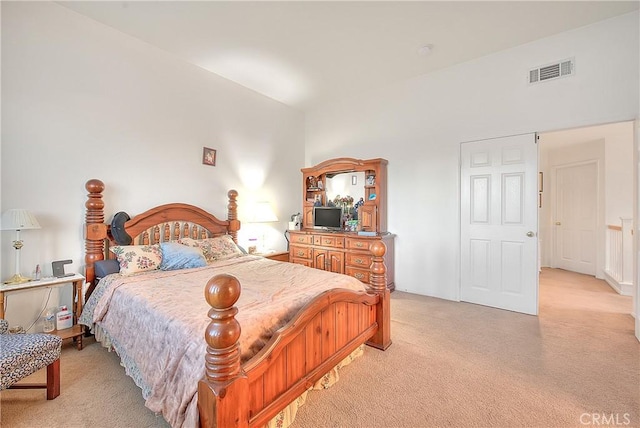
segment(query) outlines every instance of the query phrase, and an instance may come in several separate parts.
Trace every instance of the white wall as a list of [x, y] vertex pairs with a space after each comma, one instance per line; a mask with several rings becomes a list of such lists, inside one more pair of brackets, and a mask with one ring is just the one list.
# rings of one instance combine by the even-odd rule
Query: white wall
[[[84, 261], [83, 225], [86, 196], [84, 185], [88, 179], [99, 178], [105, 182], [106, 222], [119, 210], [133, 215], [156, 205], [171, 202], [186, 202], [205, 208], [222, 218], [226, 217], [227, 190], [238, 189], [241, 221], [253, 200], [269, 200], [280, 220], [267, 236], [268, 246], [283, 250], [286, 245], [283, 234], [290, 214], [301, 210], [300, 169], [303, 165], [304, 115], [299, 112], [176, 58], [162, 51], [55, 4], [47, 2], [2, 2], [2, 112], [1, 209], [29, 208], [37, 217], [43, 229], [23, 232], [22, 271], [29, 274], [38, 262], [46, 275], [51, 275], [51, 260], [73, 259], [66, 272], [82, 272]], [[30, 325], [46, 299], [46, 291], [9, 295], [7, 317], [12, 324]], [[13, 232], [2, 232], [2, 279], [13, 274]], [[202, 165], [202, 146], [217, 149], [217, 166]], [[50, 305], [58, 299], [54, 293]]]
[[612, 132], [605, 137], [605, 169], [606, 193], [605, 224], [620, 225], [620, 218], [633, 218], [633, 158], [634, 122], [626, 122], [612, 128]]
[[[359, 158], [382, 157], [389, 160], [389, 230], [396, 233], [396, 285], [397, 289], [457, 300], [459, 288], [459, 143], [501, 136], [563, 129], [633, 119], [638, 115], [639, 72], [638, 61], [639, 44], [638, 12], [626, 15], [541, 40], [358, 96], [325, 104], [307, 114], [305, 163], [312, 165], [329, 158], [347, 156]], [[526, 84], [527, 71], [531, 68], [569, 57], [575, 57], [577, 73], [571, 77], [536, 85]]]

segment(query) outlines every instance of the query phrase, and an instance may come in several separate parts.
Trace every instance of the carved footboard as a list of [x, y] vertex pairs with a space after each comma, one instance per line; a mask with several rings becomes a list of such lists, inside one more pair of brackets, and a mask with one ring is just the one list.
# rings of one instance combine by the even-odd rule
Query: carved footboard
[[261, 351], [243, 366], [240, 365], [240, 352], [238, 342], [241, 330], [235, 318], [237, 311], [234, 305], [240, 296], [240, 284], [233, 276], [219, 275], [212, 278], [205, 287], [205, 296], [212, 309], [208, 312], [211, 320], [205, 334], [207, 343], [206, 376], [198, 384], [200, 423], [201, 427], [260, 427], [264, 424], [364, 342], [381, 349], [386, 349], [390, 344], [389, 292], [386, 288], [385, 267], [382, 260], [385, 250], [384, 243], [376, 241], [372, 246], [374, 275], [368, 293], [341, 289], [330, 290], [321, 294], [308, 304], [285, 326], [278, 331]]

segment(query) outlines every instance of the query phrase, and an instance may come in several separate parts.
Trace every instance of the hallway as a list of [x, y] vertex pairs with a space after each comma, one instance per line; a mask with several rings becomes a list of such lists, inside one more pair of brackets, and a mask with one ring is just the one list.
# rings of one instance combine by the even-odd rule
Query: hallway
[[618, 333], [634, 335], [634, 320], [632, 316], [632, 297], [619, 295], [604, 281], [591, 276], [553, 268], [543, 268], [539, 278], [539, 315], [541, 323], [548, 321], [574, 323], [586, 327], [609, 328]]

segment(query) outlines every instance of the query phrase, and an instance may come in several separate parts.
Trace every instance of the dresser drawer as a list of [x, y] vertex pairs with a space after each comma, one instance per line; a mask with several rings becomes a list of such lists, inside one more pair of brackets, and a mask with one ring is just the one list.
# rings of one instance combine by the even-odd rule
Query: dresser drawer
[[313, 235], [305, 234], [291, 234], [291, 244], [313, 244]]
[[359, 280], [364, 283], [369, 283], [369, 280], [370, 272], [371, 271], [358, 268], [350, 267], [352, 266], [349, 266], [345, 267], [345, 274], [349, 276], [351, 276]]
[[344, 248], [344, 238], [340, 236], [315, 235], [314, 235], [314, 242], [313, 240], [314, 245], [323, 246], [325, 247]]
[[290, 246], [290, 259], [311, 259], [311, 247], [294, 246]]
[[348, 237], [350, 238], [346, 238], [346, 249], [351, 249], [369, 251], [369, 247], [373, 240], [368, 239], [354, 238]]
[[347, 253], [345, 262], [347, 266], [360, 267], [358, 268], [369, 269], [372, 262], [372, 256], [365, 253]]

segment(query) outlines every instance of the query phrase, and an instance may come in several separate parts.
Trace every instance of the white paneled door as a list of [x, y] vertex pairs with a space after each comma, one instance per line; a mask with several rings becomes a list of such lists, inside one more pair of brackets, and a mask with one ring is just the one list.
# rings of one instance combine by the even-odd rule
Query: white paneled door
[[596, 248], [597, 200], [598, 191], [597, 182], [597, 165], [595, 161], [577, 165], [561, 166], [556, 169], [556, 201], [555, 208], [556, 248], [554, 252], [554, 267], [590, 275], [596, 275]]
[[537, 236], [538, 182], [537, 164], [538, 154], [535, 133], [460, 144], [461, 146], [461, 300], [473, 303], [530, 314], [538, 314], [538, 240]]

